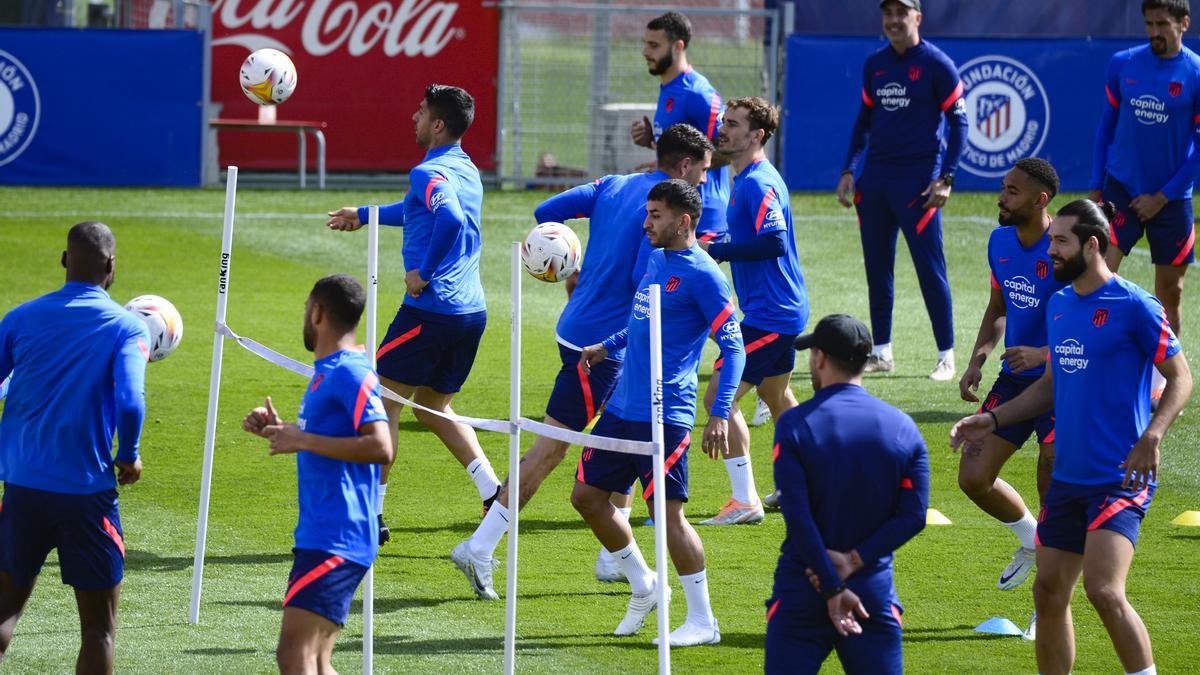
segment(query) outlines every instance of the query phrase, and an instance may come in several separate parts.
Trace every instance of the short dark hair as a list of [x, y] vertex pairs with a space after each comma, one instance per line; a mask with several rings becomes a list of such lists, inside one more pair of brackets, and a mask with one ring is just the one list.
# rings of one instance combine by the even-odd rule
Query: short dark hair
[[1177, 21], [1181, 21], [1190, 15], [1190, 5], [1189, 0], [1143, 0], [1142, 5], [1142, 10], [1143, 16], [1149, 10], [1160, 9], [1164, 9]]
[[714, 147], [711, 141], [699, 130], [687, 123], [677, 123], [668, 128], [659, 138], [656, 148], [657, 159], [659, 166], [672, 167], [686, 157], [690, 157], [695, 161], [701, 161], [706, 153], [714, 152]]
[[702, 200], [697, 190], [683, 179], [671, 179], [660, 182], [649, 191], [647, 201], [660, 201], [673, 211], [682, 214], [688, 214], [691, 218], [691, 226], [693, 231], [700, 218], [702, 210]]
[[747, 111], [751, 130], [763, 129], [764, 133], [762, 142], [764, 146], [779, 126], [779, 111], [764, 99], [760, 97], [731, 98], [726, 104], [726, 109], [739, 108]]
[[365, 292], [358, 280], [347, 274], [332, 274], [319, 279], [314, 286], [310, 295], [315, 304], [319, 304], [325, 310], [338, 326], [349, 330], [357, 327], [365, 306]]
[[1039, 158], [1029, 157], [1017, 161], [1014, 166], [1026, 174], [1045, 189], [1052, 200], [1057, 194], [1060, 186], [1058, 174], [1052, 165], [1046, 160]]
[[1099, 204], [1088, 199], [1079, 199], [1069, 203], [1057, 211], [1057, 217], [1076, 217], [1076, 222], [1071, 228], [1072, 233], [1077, 237], [1082, 246], [1088, 238], [1094, 237], [1098, 240], [1100, 253], [1106, 254], [1111, 235], [1111, 228], [1110, 224], [1116, 213], [1115, 207], [1110, 201]]
[[100, 221], [83, 221], [73, 226], [69, 231], [67, 237], [67, 247], [70, 257], [69, 275], [78, 280], [86, 279], [98, 282], [106, 277], [110, 271], [109, 262], [114, 257], [116, 245], [115, 238], [109, 227]]
[[442, 120], [450, 134], [456, 139], [461, 138], [466, 132], [473, 122], [475, 107], [473, 97], [462, 88], [438, 84], [430, 84], [425, 88], [424, 99], [434, 118]]
[[645, 27], [650, 30], [662, 30], [670, 42], [682, 40], [686, 49], [692, 36], [692, 26], [690, 21], [684, 14], [674, 11], [669, 11], [653, 19]]

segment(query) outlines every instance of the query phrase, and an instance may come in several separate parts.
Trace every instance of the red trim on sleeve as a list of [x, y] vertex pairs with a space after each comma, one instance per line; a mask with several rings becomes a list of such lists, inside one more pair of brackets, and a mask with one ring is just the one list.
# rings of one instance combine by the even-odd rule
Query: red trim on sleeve
[[430, 177], [429, 182], [426, 187], [424, 199], [426, 208], [430, 209], [430, 203], [433, 191], [438, 184], [446, 181], [446, 179], [439, 175], [435, 174]]
[[717, 331], [733, 313], [734, 309], [732, 303], [727, 303], [725, 307], [711, 323], [711, 333], [715, 335]]
[[773, 187], [771, 187], [761, 201], [755, 222], [755, 229], [757, 234], [761, 230], [762, 224], [771, 204], [776, 200], [776, 194]]
[[368, 372], [360, 385], [356, 401], [353, 418], [356, 431], [361, 425], [362, 416], [373, 389], [377, 383], [377, 377], [373, 372]]
[[1119, 102], [1108, 85], [1105, 85], [1105, 92], [1109, 103], [1112, 107], [1117, 108], [1119, 107]]
[[148, 362], [150, 359], [150, 352], [148, 347], [146, 343], [140, 336], [137, 340], [137, 345], [139, 349], [147, 360]]
[[899, 484], [902, 489], [915, 489], [912, 480], [908, 477], [904, 477]]
[[1000, 289], [1001, 287], [997, 281], [993, 271], [990, 275], [990, 281], [992, 289]]
[[1169, 324], [1164, 314], [1159, 340], [1158, 347], [1154, 357], [1153, 363], [1156, 364], [1162, 363], [1166, 358], [1171, 333]]
[[716, 123], [720, 113], [720, 98], [718, 93], [714, 92], [710, 101], [710, 114], [707, 125], [706, 136], [711, 139], [714, 138]]
[[777, 599], [771, 605], [768, 609], [766, 615], [766, 622], [770, 623], [769, 622], [778, 609], [781, 603], [781, 599]]
[[781, 446], [778, 442], [774, 444], [772, 452], [772, 460], [773, 462], [777, 461], [780, 454]]
[[941, 104], [941, 111], [944, 112], [948, 111], [962, 96], [964, 91], [963, 81], [959, 80], [955, 88], [952, 92]]
[[869, 108], [874, 108], [875, 104], [869, 95], [865, 87], [862, 90], [862, 100], [863, 104]]
[[1193, 120], [1195, 124], [1196, 124], [1200, 125], [1200, 115], [1196, 115]]

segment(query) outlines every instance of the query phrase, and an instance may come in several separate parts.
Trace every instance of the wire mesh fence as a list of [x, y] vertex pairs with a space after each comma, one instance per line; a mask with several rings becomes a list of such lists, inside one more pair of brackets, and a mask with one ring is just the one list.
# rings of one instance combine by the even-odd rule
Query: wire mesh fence
[[[651, 151], [634, 146], [629, 137], [629, 125], [644, 115], [652, 119], [661, 80], [648, 72], [641, 50], [646, 23], [671, 8], [578, 0], [552, 3], [502, 2], [498, 143], [498, 168], [502, 182], [516, 186], [559, 185], [610, 173], [631, 171], [637, 163], [654, 159]], [[694, 28], [687, 55], [694, 69], [705, 75], [725, 99], [758, 95], [776, 104], [779, 37], [776, 11], [763, 9], [761, 0], [697, 0], [684, 9]]]

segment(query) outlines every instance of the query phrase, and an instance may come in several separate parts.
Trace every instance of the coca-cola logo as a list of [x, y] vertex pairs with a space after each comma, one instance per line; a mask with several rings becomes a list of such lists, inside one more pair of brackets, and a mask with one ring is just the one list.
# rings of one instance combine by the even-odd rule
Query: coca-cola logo
[[253, 50], [270, 47], [291, 54], [292, 50], [278, 39], [277, 34], [302, 17], [300, 37], [303, 50], [313, 56], [324, 56], [344, 47], [350, 56], [359, 57], [380, 46], [386, 56], [433, 57], [439, 54], [452, 39], [464, 39], [465, 29], [452, 27], [460, 3], [437, 0], [381, 0], [364, 8], [353, 0], [217, 0], [213, 10], [218, 24], [229, 34], [213, 41], [214, 46], [237, 45]]

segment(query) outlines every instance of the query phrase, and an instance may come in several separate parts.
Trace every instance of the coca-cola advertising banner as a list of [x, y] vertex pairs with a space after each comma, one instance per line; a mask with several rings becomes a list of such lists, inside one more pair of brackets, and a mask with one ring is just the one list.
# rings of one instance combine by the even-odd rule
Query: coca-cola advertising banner
[[[421, 102], [425, 85], [435, 82], [463, 87], [475, 98], [475, 120], [462, 145], [481, 169], [495, 168], [496, 134], [496, 89], [499, 34], [498, 11], [483, 0], [215, 0], [213, 8], [212, 100], [222, 105], [221, 118], [258, 118], [258, 107], [243, 94], [238, 81], [239, 69], [248, 53], [267, 46], [287, 53], [297, 67], [298, 85], [294, 94], [276, 110], [278, 121], [325, 121], [329, 170], [407, 171], [421, 161], [424, 151], [416, 145], [412, 115]], [[290, 134], [220, 131], [220, 164], [251, 168], [295, 170], [298, 140]]]

